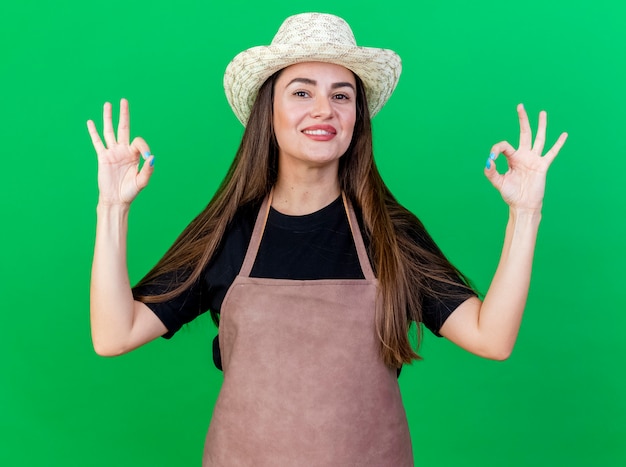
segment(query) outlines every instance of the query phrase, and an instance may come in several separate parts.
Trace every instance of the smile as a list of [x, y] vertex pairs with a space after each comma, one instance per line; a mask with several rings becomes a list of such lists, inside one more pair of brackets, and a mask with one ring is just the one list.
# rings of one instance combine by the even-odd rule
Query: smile
[[303, 130], [303, 133], [308, 135], [319, 136], [329, 135], [333, 135], [336, 133], [326, 130], [319, 129], [317, 130]]

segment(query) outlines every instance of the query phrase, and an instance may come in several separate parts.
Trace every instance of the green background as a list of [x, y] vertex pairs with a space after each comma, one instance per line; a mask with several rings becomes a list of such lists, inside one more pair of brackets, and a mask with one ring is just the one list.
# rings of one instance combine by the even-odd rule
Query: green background
[[214, 192], [232, 158], [242, 132], [222, 93], [223, 69], [236, 52], [269, 42], [285, 16], [304, 11], [332, 12], [348, 19], [360, 45], [392, 48], [403, 57], [404, 71], [394, 96], [374, 121], [375, 151], [382, 173], [397, 197], [420, 217], [452, 261], [485, 292], [497, 263], [507, 216], [506, 206], [482, 174], [491, 145], [504, 138], [517, 145], [516, 103], [525, 103], [535, 127], [539, 110], [549, 113], [548, 140], [553, 142], [562, 130], [571, 136], [550, 171], [530, 296], [517, 347], [508, 362], [482, 360], [428, 334], [421, 351], [426, 360], [405, 368], [400, 380], [410, 423], [417, 466], [567, 466], [626, 465], [626, 397], [623, 284], [625, 259], [625, 171], [626, 6], [621, 0], [584, 2], [531, 0], [525, 2], [407, 1], [228, 2], [180, 0], [176, 2], [113, 0], [105, 2], [13, 0], [0, 6], [0, 210], [2, 222], [0, 297], [2, 335], [0, 343], [0, 464], [10, 466], [199, 466], [206, 429], [222, 376], [212, 367], [210, 345], [215, 329], [205, 316], [185, 328], [171, 341], [159, 340], [121, 358], [97, 357], [90, 346], [88, 294], [97, 195], [96, 160], [84, 123], [92, 117], [101, 129], [101, 103], [127, 97], [131, 104], [132, 135], [143, 135], [156, 155], [154, 179], [132, 207], [129, 238], [129, 268], [133, 282], [149, 269]]

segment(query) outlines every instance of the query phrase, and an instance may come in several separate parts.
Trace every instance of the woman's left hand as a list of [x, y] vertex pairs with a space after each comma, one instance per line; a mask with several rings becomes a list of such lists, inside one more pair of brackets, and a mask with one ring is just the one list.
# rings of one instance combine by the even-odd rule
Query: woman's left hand
[[[542, 156], [545, 142], [547, 115], [545, 111], [540, 111], [537, 135], [533, 144], [530, 125], [527, 114], [522, 104], [518, 104], [517, 109], [520, 125], [520, 139], [519, 146], [516, 151], [506, 140], [493, 145], [485, 170], [485, 175], [500, 193], [505, 201], [511, 208], [536, 211], [541, 210], [545, 188], [546, 174], [552, 162], [558, 154], [567, 138], [567, 133], [562, 133], [557, 141], [547, 153]], [[495, 161], [500, 153], [505, 155], [508, 165], [508, 171], [503, 174], [497, 173]]]

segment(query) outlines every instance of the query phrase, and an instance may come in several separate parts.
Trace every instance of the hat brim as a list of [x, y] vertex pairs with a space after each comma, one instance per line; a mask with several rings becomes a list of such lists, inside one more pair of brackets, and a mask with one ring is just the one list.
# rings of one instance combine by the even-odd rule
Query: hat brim
[[341, 65], [354, 72], [364, 83], [370, 116], [373, 117], [384, 105], [396, 87], [401, 71], [401, 59], [395, 52], [385, 49], [323, 43], [315, 44], [280, 44], [253, 47], [238, 54], [228, 65], [224, 77], [224, 86], [227, 99], [236, 116], [245, 127], [251, 110], [261, 85], [274, 73], [293, 64], [312, 61], [325, 62]]

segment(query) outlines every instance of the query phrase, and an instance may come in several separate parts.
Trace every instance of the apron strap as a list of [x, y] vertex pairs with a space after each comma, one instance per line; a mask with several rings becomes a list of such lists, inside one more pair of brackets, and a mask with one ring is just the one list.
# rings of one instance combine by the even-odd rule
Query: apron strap
[[247, 251], [239, 275], [245, 277], [249, 277], [251, 271], [258, 252], [270, 209], [273, 195], [273, 188], [265, 198], [258, 213], [251, 239], [248, 245]]
[[[245, 277], [249, 277], [255, 261], [265, 229], [266, 223], [269, 215], [273, 194], [273, 188], [263, 201], [258, 214], [253, 231], [239, 275]], [[355, 245], [361, 269], [366, 280], [374, 280], [375, 278], [364, 243], [355, 213], [351, 203], [342, 191], [342, 197], [352, 235]]]
[[357, 219], [351, 203], [345, 194], [345, 192], [342, 192], [343, 203], [346, 210], [349, 223], [361, 268], [366, 280], [374, 280], [375, 278], [364, 243]]

